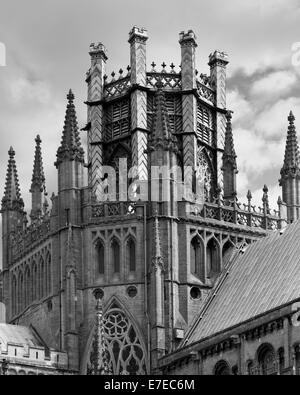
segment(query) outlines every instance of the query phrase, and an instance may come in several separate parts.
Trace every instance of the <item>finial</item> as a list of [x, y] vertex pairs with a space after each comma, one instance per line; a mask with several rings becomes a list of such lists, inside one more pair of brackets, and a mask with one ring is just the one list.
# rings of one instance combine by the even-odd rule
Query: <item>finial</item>
[[263, 191], [263, 196], [262, 201], [263, 203], [263, 207], [267, 214], [269, 214], [270, 213], [269, 206], [268, 188], [266, 185], [265, 186], [264, 184]]
[[278, 206], [281, 206], [283, 203], [281, 196], [279, 196], [277, 202]]
[[10, 158], [14, 158], [15, 154], [15, 152], [12, 146], [11, 146], [8, 152]]
[[123, 70], [121, 67], [119, 71], [120, 77], [121, 78], [122, 78]]
[[172, 71], [173, 73], [174, 71], [175, 66], [173, 62], [170, 64], [170, 67]]
[[163, 72], [165, 70], [166, 64], [164, 61], [161, 65], [163, 68]]
[[295, 120], [295, 117], [292, 111], [290, 111], [290, 113], [288, 117], [288, 121], [290, 122], [291, 125]]
[[153, 61], [151, 64], [153, 71], [155, 69], [156, 65], [157, 64]]
[[67, 98], [69, 102], [73, 102], [75, 98], [75, 97], [71, 89], [70, 89], [68, 94], [67, 97]]

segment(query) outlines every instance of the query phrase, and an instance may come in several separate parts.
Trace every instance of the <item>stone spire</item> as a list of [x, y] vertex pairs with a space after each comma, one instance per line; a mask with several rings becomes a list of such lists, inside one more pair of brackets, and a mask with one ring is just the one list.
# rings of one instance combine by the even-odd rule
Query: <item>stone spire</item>
[[9, 157], [6, 179], [5, 189], [4, 196], [2, 199], [2, 210], [6, 210], [6, 209], [10, 210], [23, 211], [24, 207], [24, 203], [21, 197], [19, 182], [16, 164], [15, 159], [15, 152], [12, 147], [11, 147], [8, 153]]
[[68, 101], [63, 132], [62, 136], [61, 145], [58, 149], [57, 153], [57, 157], [56, 168], [61, 163], [65, 161], [78, 161], [84, 163], [84, 152], [81, 144], [77, 121], [76, 113], [74, 103], [74, 93], [70, 90], [67, 96]]
[[223, 162], [222, 167], [223, 175], [224, 197], [225, 200], [234, 200], [236, 196], [236, 174], [238, 173], [237, 168], [236, 157], [236, 153], [234, 147], [234, 143], [232, 129], [232, 122], [231, 124], [232, 116], [232, 112], [228, 111], [226, 115], [226, 128], [224, 146], [224, 150], [222, 160]]
[[298, 174], [299, 170], [299, 148], [297, 138], [296, 130], [294, 122], [295, 118], [291, 111], [288, 117], [289, 124], [288, 128], [286, 144], [284, 162], [283, 166], [281, 170], [281, 176], [283, 177], [289, 175]]
[[103, 296], [101, 290], [96, 290], [94, 293], [97, 301], [96, 308], [95, 333], [93, 343], [93, 348], [91, 358], [91, 362], [90, 375], [106, 375], [111, 373], [110, 370], [109, 363], [108, 350], [106, 349], [105, 338], [104, 325], [102, 304], [101, 300]]
[[223, 161], [226, 160], [230, 161], [234, 167], [235, 168], [237, 168], [236, 159], [236, 153], [234, 147], [234, 143], [232, 129], [232, 112], [228, 111], [226, 115], [226, 126], [225, 139], [224, 146]]
[[32, 220], [40, 218], [43, 212], [43, 195], [46, 195], [45, 179], [43, 165], [41, 149], [41, 140], [38, 134], [35, 140], [36, 143], [34, 160], [32, 180], [30, 191], [32, 198], [32, 208], [30, 216]]
[[173, 149], [176, 147], [174, 138], [170, 132], [169, 120], [168, 115], [167, 107], [165, 98], [165, 94], [163, 90], [163, 86], [161, 81], [158, 81], [156, 85], [157, 89], [155, 100], [156, 103], [155, 108], [155, 112], [153, 124], [152, 135], [150, 139], [150, 145], [153, 150], [159, 148], [166, 150]]
[[282, 200], [286, 205], [287, 219], [288, 223], [291, 223], [300, 217], [300, 174], [299, 149], [295, 124], [295, 118], [291, 110], [288, 118], [289, 124], [287, 134], [285, 153], [283, 166], [280, 173], [281, 177], [280, 178], [279, 183], [282, 188]]
[[30, 192], [34, 192], [35, 188], [39, 188], [41, 192], [44, 191], [45, 193], [45, 179], [43, 165], [41, 149], [41, 139], [39, 135], [38, 134], [35, 140], [36, 144], [35, 151], [34, 162], [32, 180]]

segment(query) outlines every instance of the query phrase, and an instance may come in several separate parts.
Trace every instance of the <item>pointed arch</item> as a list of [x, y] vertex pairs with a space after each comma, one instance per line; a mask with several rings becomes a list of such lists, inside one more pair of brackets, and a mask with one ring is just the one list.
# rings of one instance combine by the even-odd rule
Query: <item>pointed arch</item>
[[120, 253], [121, 253], [120, 244], [119, 240], [115, 237], [113, 237], [111, 241], [110, 250], [111, 264], [113, 272], [113, 273], [118, 274], [120, 274], [121, 269], [120, 258], [121, 260]]
[[229, 239], [223, 244], [222, 251], [222, 264], [225, 268], [230, 261], [235, 247], [231, 240]]
[[45, 260], [46, 264], [46, 275], [47, 279], [46, 284], [46, 292], [48, 296], [51, 292], [52, 282], [52, 275], [51, 258], [51, 253], [48, 251], [47, 251]]
[[221, 269], [220, 260], [220, 245], [217, 239], [213, 236], [208, 240], [206, 248], [206, 257], [207, 269], [208, 277], [213, 278], [219, 273]]
[[44, 270], [44, 260], [42, 256], [40, 256], [39, 261], [39, 266], [40, 270], [39, 277], [39, 299], [43, 298], [44, 296], [44, 279], [45, 275]]
[[24, 276], [22, 270], [19, 271], [18, 280], [18, 298], [17, 307], [17, 311], [20, 312], [23, 310], [24, 298]]
[[[149, 373], [149, 369], [146, 348], [142, 332], [134, 317], [117, 297], [113, 296], [104, 309], [103, 316], [105, 337], [104, 341], [109, 357], [109, 366], [113, 375], [128, 374], [139, 375]], [[91, 329], [89, 338], [86, 345], [84, 356], [82, 360], [81, 371], [83, 375], [87, 374], [88, 369], [93, 352], [93, 345], [95, 330], [95, 324]]]
[[203, 242], [199, 235], [195, 235], [192, 239], [190, 243], [190, 269], [191, 273], [199, 277], [203, 283], [205, 281], [205, 277], [204, 256], [204, 247]]
[[32, 297], [33, 295], [32, 301], [36, 301], [37, 297], [37, 291], [38, 283], [37, 285], [38, 277], [38, 273], [37, 264], [35, 260], [33, 263], [32, 284]]
[[134, 238], [132, 237], [134, 236], [129, 236], [126, 242], [126, 258], [127, 268], [130, 274], [136, 271], [136, 243]]
[[95, 245], [95, 260], [96, 274], [99, 275], [104, 275], [105, 273], [105, 245], [104, 241], [100, 238], [97, 238], [94, 245]]
[[12, 281], [12, 316], [16, 315], [17, 311], [17, 279], [15, 274], [13, 274]]
[[31, 295], [30, 297], [31, 291], [31, 272], [30, 267], [28, 264], [25, 269], [25, 306], [28, 306], [31, 302]]

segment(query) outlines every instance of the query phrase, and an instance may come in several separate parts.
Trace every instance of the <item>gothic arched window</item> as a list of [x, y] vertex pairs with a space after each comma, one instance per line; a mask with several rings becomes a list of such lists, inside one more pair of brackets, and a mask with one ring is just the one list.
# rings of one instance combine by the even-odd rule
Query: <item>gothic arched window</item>
[[131, 238], [130, 238], [127, 243], [126, 250], [127, 257], [127, 261], [128, 267], [130, 272], [135, 272], [136, 270], [136, 246], [134, 240]]
[[[113, 375], [142, 375], [147, 374], [146, 359], [146, 354], [145, 347], [141, 339], [135, 326], [131, 320], [115, 302], [110, 309], [103, 315], [103, 337], [102, 341], [106, 350], [105, 357], [106, 357], [109, 370]], [[89, 351], [87, 371], [89, 372], [94, 364], [97, 356], [97, 344], [94, 337]]]
[[105, 272], [105, 249], [103, 243], [99, 240], [96, 245], [96, 262], [97, 266], [98, 274], [103, 275]]
[[114, 239], [111, 244], [111, 252], [112, 262], [113, 272], [116, 273], [120, 273], [120, 247], [119, 242], [115, 239]]
[[202, 281], [206, 280], [205, 279], [204, 262], [203, 250], [203, 246], [202, 243], [198, 237], [194, 237], [191, 242], [190, 247], [190, 270], [192, 274], [199, 276]]
[[15, 275], [13, 275], [12, 284], [12, 315], [15, 315], [17, 312], [17, 280]]
[[47, 291], [46, 289], [47, 296], [50, 292], [51, 293], [52, 276], [51, 265], [51, 257], [50, 252], [47, 252], [46, 259], [46, 274], [47, 278], [46, 285]]
[[233, 253], [234, 245], [229, 241], [227, 241], [223, 247], [222, 250], [222, 259], [223, 267], [226, 267], [227, 265], [230, 261]]
[[37, 298], [37, 286], [38, 276], [38, 272], [36, 263], [35, 262], [33, 267], [32, 286], [33, 300], [34, 302]]
[[260, 348], [258, 352], [258, 360], [261, 374], [264, 375], [275, 375], [277, 374], [277, 370], [275, 353], [273, 347], [269, 344], [263, 344]]
[[206, 250], [207, 266], [207, 272], [209, 277], [213, 277], [220, 272], [220, 256], [219, 245], [216, 239], [215, 238], [211, 238], [208, 243], [207, 246]]
[[28, 306], [31, 302], [31, 276], [30, 269], [27, 265], [25, 272], [25, 305]]
[[230, 367], [226, 361], [222, 360], [223, 361], [219, 361], [215, 366], [214, 373], [214, 375], [220, 376], [225, 375], [230, 375]]

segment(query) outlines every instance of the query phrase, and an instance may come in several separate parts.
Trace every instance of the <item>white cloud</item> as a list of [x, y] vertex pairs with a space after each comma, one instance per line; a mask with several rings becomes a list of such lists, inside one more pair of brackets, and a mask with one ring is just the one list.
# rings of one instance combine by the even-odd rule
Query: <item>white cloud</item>
[[279, 97], [283, 94], [289, 92], [292, 87], [297, 83], [297, 76], [293, 72], [289, 71], [278, 71], [271, 73], [264, 77], [254, 82], [251, 89], [251, 94], [257, 97], [263, 98], [264, 100], [270, 95], [272, 95], [272, 98]]
[[12, 100], [15, 102], [28, 101], [37, 102], [43, 104], [49, 103], [51, 95], [50, 92], [49, 85], [43, 81], [31, 81], [24, 77], [20, 77], [15, 80], [12, 80], [10, 84], [10, 89]]
[[300, 122], [300, 98], [292, 97], [286, 99], [282, 99], [278, 101], [269, 108], [263, 111], [257, 115], [255, 122], [255, 127], [259, 135], [266, 138], [285, 139], [288, 125], [287, 117], [288, 117], [290, 111], [292, 110], [296, 118], [296, 124], [297, 122], [297, 117]]
[[248, 118], [251, 114], [251, 106], [249, 102], [250, 101], [247, 101], [245, 97], [243, 97], [237, 89], [228, 92], [227, 95], [227, 100], [228, 108], [233, 111], [234, 111], [233, 119], [235, 123], [245, 118]]

